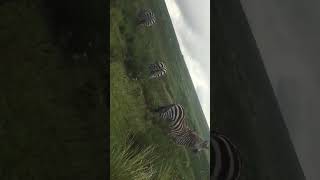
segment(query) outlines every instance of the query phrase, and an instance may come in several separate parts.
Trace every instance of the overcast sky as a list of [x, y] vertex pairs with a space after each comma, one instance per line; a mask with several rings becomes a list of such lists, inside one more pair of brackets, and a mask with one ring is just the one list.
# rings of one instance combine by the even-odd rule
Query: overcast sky
[[277, 96], [283, 114], [307, 180], [320, 180], [320, 140], [318, 139], [320, 136], [320, 36], [320, 0], [306, 0], [302, 1], [294, 0], [290, 1], [266, 0], [241, 0], [258, 45], [268, 73]]
[[185, 60], [192, 79], [193, 83], [195, 87], [204, 113], [209, 126], [210, 126], [210, 0], [165, 0], [173, 25], [177, 36], [180, 47]]

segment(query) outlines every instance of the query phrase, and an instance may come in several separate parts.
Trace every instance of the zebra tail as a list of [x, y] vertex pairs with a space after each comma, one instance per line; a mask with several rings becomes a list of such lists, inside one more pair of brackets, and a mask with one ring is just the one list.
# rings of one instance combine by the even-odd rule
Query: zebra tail
[[146, 22], [147, 21], [140, 16], [142, 15], [138, 15], [136, 18], [136, 24], [139, 26], [143, 26]]

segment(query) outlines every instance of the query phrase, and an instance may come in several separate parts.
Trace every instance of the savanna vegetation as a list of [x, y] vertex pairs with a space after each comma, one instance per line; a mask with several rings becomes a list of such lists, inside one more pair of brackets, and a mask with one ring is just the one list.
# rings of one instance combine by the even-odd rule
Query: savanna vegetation
[[[204, 151], [196, 155], [184, 148], [174, 144], [167, 135], [167, 126], [150, 110], [170, 103], [179, 103], [186, 107], [188, 125], [195, 130], [205, 139], [209, 139], [209, 129], [207, 124], [182, 54], [164, 1], [155, 1], [139, 0], [135, 1], [113, 0], [110, 4], [110, 60], [111, 116], [110, 126], [111, 142], [110, 150], [111, 154], [111, 179], [134, 179], [138, 177], [142, 179], [209, 179], [209, 151]], [[157, 16], [157, 23], [149, 28], [137, 26], [136, 17], [138, 11], [143, 8], [151, 8]], [[168, 67], [168, 73], [166, 77], [152, 80], [148, 79], [148, 64], [163, 60]]]
[[[28, 180], [97, 179], [105, 179], [107, 159], [103, 156], [107, 148], [106, 133], [108, 104], [111, 108], [110, 131], [110, 151], [111, 179], [209, 179], [209, 151], [195, 155], [183, 148], [175, 146], [166, 135], [164, 124], [150, 112], [150, 109], [173, 102], [183, 104], [187, 110], [188, 124], [205, 139], [209, 139], [209, 131], [189, 74], [183, 59], [164, 1], [154, 1], [140, 0], [134, 1], [114, 0], [110, 2], [110, 11], [99, 1], [72, 0], [64, 1], [16, 0], [12, 1], [0, 1], [0, 47], [1, 55], [0, 78], [1, 82], [0, 95], [0, 179], [7, 180], [18, 179]], [[155, 12], [159, 22], [151, 28], [138, 28], [135, 23], [135, 14], [142, 7], [151, 7]], [[162, 80], [147, 80], [147, 63], [164, 60], [169, 69], [168, 76]], [[106, 100], [106, 79], [109, 69], [105, 64], [110, 59], [110, 104]], [[106, 13], [110, 13], [110, 42], [107, 42], [107, 35], [105, 29], [107, 25]], [[110, 58], [108, 56], [107, 43], [110, 43]]]

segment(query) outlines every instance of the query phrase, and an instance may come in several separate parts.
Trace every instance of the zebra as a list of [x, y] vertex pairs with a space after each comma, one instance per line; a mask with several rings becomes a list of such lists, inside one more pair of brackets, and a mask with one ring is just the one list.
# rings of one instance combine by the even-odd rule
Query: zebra
[[213, 131], [213, 136], [211, 136], [211, 145], [210, 145], [213, 150], [214, 154], [213, 155], [214, 161], [213, 166], [211, 166], [212, 170], [210, 170], [210, 174], [211, 178], [209, 179], [218, 180], [238, 180], [240, 176], [240, 172], [242, 164], [242, 159], [241, 161], [240, 153], [235, 145], [231, 142], [229, 138], [222, 134], [216, 131]]
[[152, 11], [151, 9], [142, 9], [138, 14], [138, 25], [142, 25], [148, 27], [149, 27], [156, 23], [156, 19], [155, 15]]
[[151, 79], [155, 78], [159, 78], [163, 76], [167, 73], [167, 69], [166, 65], [162, 62], [157, 62], [159, 63], [154, 63], [149, 65], [150, 75], [149, 79], [150, 78]]
[[208, 149], [209, 147], [209, 141], [205, 140], [202, 139], [195, 131], [190, 129], [186, 124], [184, 107], [182, 105], [178, 104], [170, 104], [170, 105], [159, 107], [160, 108], [154, 110], [154, 112], [156, 112], [160, 113], [160, 117], [165, 120], [169, 121], [169, 131], [168, 135], [173, 138], [175, 143], [178, 145], [184, 146], [192, 150], [192, 152], [196, 153], [204, 149]]

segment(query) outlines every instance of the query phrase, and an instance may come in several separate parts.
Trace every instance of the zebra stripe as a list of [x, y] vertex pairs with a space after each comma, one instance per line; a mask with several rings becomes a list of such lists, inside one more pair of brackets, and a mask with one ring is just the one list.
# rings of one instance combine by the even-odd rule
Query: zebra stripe
[[188, 147], [189, 148], [194, 152], [197, 152], [203, 149], [208, 149], [208, 141], [204, 141], [203, 139], [199, 137], [197, 133], [196, 133], [187, 126], [185, 119], [185, 113], [184, 108], [182, 105], [178, 104], [172, 104], [170, 105], [161, 107], [156, 110], [156, 112], [159, 112], [161, 118], [169, 121], [169, 134], [174, 140], [176, 144]]
[[162, 62], [157, 62], [159, 63], [150, 64], [150, 66], [149, 67], [151, 72], [162, 70], [167, 70], [167, 69], [166, 65]]
[[153, 13], [151, 9], [144, 9], [139, 12], [138, 17], [139, 24], [141, 24], [147, 27], [152, 26], [154, 23], [155, 25], [156, 19], [155, 14]]
[[211, 178], [215, 180], [238, 180], [240, 176], [241, 165], [242, 163], [241, 161], [240, 154], [237, 148], [230, 140], [230, 139], [220, 133], [214, 132], [213, 138], [211, 140], [211, 146], [213, 150], [214, 154], [214, 162], [213, 171], [210, 171], [214, 174], [211, 174]]
[[150, 79], [157, 78], [159, 78], [165, 75], [167, 71], [167, 68], [163, 62], [158, 62], [160, 63], [155, 63], [150, 65], [149, 67], [150, 73]]

